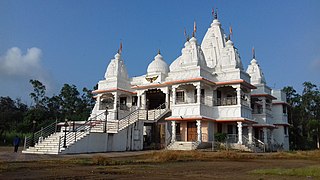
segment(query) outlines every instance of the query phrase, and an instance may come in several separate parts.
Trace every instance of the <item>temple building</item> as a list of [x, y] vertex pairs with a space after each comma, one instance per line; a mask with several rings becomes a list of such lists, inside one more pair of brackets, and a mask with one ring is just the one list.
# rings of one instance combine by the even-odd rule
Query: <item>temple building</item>
[[[187, 39], [181, 51], [181, 55], [169, 65], [165, 60], [165, 55], [158, 52], [142, 76], [129, 77], [122, 56], [122, 47], [115, 55], [107, 67], [104, 78], [98, 82], [98, 89], [94, 91], [96, 102], [88, 121], [71, 132], [66, 133], [68, 127], [63, 127], [60, 133], [57, 153], [68, 153], [118, 151], [152, 149], [189, 150], [212, 147], [219, 143], [227, 148], [258, 152], [278, 150], [289, 150], [289, 136], [288, 131], [286, 94], [279, 90], [274, 90], [269, 87], [254, 52], [252, 59], [246, 70], [243, 65], [238, 51], [231, 39], [225, 33], [216, 14], [201, 43], [197, 41], [195, 35]], [[29, 152], [39, 151], [41, 142], [34, 147], [30, 148]]]

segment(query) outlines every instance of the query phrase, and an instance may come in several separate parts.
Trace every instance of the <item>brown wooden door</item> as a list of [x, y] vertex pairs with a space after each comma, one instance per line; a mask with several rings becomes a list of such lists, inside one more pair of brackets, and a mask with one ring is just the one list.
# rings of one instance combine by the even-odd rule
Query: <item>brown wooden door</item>
[[197, 139], [197, 131], [196, 122], [188, 122], [187, 125], [187, 141], [196, 141]]

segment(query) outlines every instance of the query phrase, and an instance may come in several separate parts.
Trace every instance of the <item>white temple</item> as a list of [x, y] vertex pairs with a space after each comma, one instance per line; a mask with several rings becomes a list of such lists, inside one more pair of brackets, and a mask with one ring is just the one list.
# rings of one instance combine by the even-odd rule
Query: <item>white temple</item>
[[74, 140], [63, 144], [63, 138], [76, 136], [76, 132], [69, 132], [65, 137], [60, 133], [58, 153], [100, 152], [109, 151], [121, 151], [151, 149], [158, 149], [189, 150], [210, 147], [220, 141], [225, 146], [246, 151], [289, 150], [288, 135], [287, 108], [286, 97], [284, 93], [278, 90], [273, 90], [267, 85], [263, 72], [254, 55], [245, 72], [238, 50], [226, 35], [216, 15], [200, 44], [195, 37], [187, 39], [181, 51], [181, 55], [168, 66], [163, 56], [159, 51], [147, 68], [145, 75], [129, 78], [120, 50], [106, 67], [105, 78], [98, 83], [98, 89], [94, 91], [96, 103], [89, 119], [90, 129], [80, 138], [69, 138]]

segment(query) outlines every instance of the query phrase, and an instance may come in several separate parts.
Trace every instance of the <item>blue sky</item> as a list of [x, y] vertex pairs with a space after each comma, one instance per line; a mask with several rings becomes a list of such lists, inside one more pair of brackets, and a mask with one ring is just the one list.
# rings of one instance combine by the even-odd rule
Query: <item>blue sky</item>
[[183, 31], [185, 27], [190, 35], [193, 28], [193, 21], [197, 22], [197, 37], [199, 44], [212, 21], [211, 8], [218, 8], [219, 18], [225, 31], [232, 25], [235, 45], [239, 50], [245, 69], [251, 60], [251, 48], [255, 46], [257, 59], [265, 74], [268, 85], [279, 89], [285, 86], [289, 85], [301, 92], [303, 81], [310, 81], [320, 86], [320, 37], [319, 33], [320, 25], [320, 0], [263, 0], [259, 1], [253, 0], [240, 1], [236, 0], [227, 1], [223, 0], [203, 0], [199, 1], [187, 0], [163, 0], [159, 1], [141, 0], [137, 1], [127, 0], [106, 0], [102, 1], [94, 0], [90, 1], [84, 0], [52, 1], [46, 0], [32, 1], [0, 0], [0, 96], [20, 97], [26, 102], [30, 101], [29, 94], [32, 90], [28, 79], [38, 79], [46, 84], [48, 91], [48, 95], [57, 94], [64, 83], [75, 84], [80, 90], [84, 87], [92, 88], [104, 75], [107, 66], [119, 47], [119, 42], [123, 42], [123, 56], [130, 77], [145, 74], [148, 66], [160, 48], [164, 58], [169, 64], [179, 56], [185, 40]]

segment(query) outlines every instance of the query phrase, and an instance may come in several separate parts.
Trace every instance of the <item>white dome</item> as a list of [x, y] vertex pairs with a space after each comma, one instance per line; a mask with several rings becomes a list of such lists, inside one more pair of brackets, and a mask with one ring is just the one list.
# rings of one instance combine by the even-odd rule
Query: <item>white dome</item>
[[251, 84], [266, 84], [266, 81], [263, 73], [261, 68], [258, 63], [256, 59], [253, 59], [252, 58], [251, 63], [248, 67], [246, 72], [251, 76]]
[[232, 41], [229, 39], [226, 43], [227, 46], [233, 46], [234, 45]]
[[167, 74], [169, 71], [169, 67], [167, 63], [163, 60], [163, 58], [159, 52], [155, 57], [154, 59], [149, 65], [147, 69], [147, 73], [149, 74], [152, 73], [156, 73], [160, 72], [164, 74]]
[[121, 54], [117, 53], [114, 57], [116, 58], [114, 59], [112, 59], [108, 66], [106, 71], [105, 76], [106, 79], [112, 77], [122, 77], [127, 79], [128, 78], [128, 74], [124, 63], [121, 57]]

